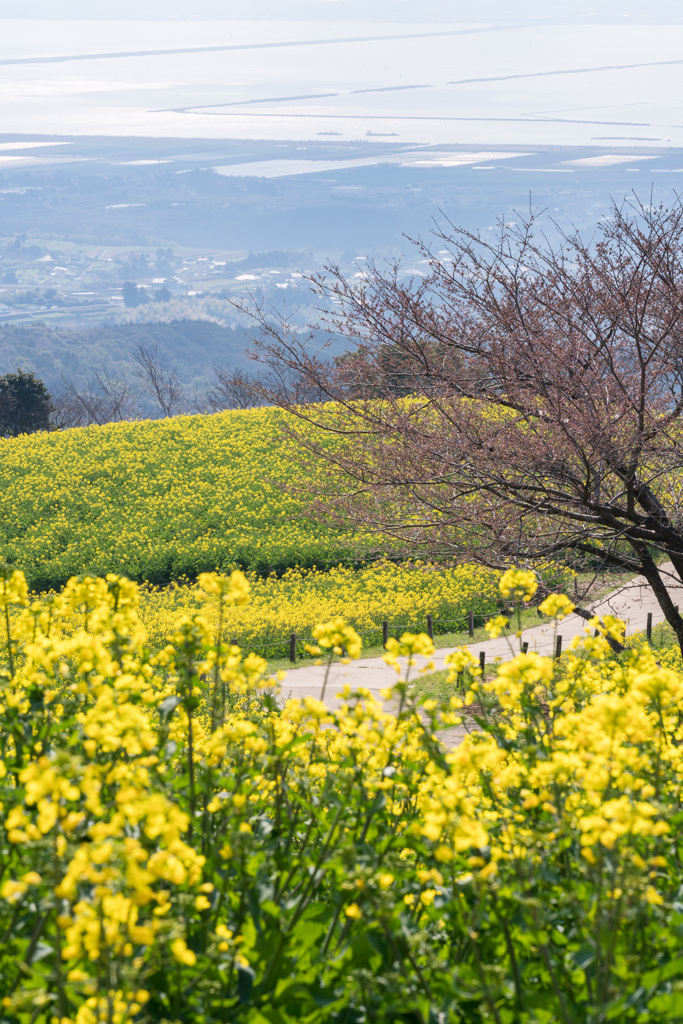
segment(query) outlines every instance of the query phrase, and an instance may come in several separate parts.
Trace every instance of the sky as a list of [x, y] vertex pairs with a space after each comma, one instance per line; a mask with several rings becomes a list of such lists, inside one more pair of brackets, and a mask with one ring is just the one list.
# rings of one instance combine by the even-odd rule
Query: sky
[[475, 0], [398, 0], [190, 0], [50, 0], [0, 0], [0, 18], [79, 19], [127, 20], [131, 19], [228, 20], [236, 19], [385, 21], [389, 23], [421, 21], [518, 23], [522, 21], [604, 23], [620, 22], [627, 18], [639, 23], [652, 24], [683, 24], [683, 3], [679, 0], [656, 0], [655, 4], [636, 0]]

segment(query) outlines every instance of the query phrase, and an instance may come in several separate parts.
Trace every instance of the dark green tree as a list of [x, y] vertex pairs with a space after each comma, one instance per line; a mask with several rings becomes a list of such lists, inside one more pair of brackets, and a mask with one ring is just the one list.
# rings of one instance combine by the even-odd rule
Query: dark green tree
[[134, 308], [150, 301], [149, 296], [145, 289], [141, 286], [136, 286], [132, 281], [125, 281], [122, 287], [122, 291], [125, 307], [130, 308]]
[[28, 372], [18, 369], [16, 373], [9, 373], [0, 377], [0, 437], [16, 436], [50, 428], [50, 415], [52, 411], [51, 397], [43, 381], [37, 378], [33, 372]]

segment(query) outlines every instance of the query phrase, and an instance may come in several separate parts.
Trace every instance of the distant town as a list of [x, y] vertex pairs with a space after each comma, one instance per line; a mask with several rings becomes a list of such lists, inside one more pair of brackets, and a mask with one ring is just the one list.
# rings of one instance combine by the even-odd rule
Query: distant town
[[[227, 251], [192, 248], [82, 245], [74, 242], [28, 238], [24, 236], [0, 240], [0, 324], [22, 324], [38, 320], [54, 326], [85, 327], [113, 321], [129, 311], [138, 310], [131, 318], [167, 319], [169, 314], [235, 320], [231, 301], [249, 288], [260, 298], [272, 299], [288, 288], [291, 295], [302, 287], [302, 272], [312, 272], [316, 265], [310, 253], [286, 252], [252, 253], [242, 250]], [[298, 264], [303, 270], [294, 270], [286, 264]]]

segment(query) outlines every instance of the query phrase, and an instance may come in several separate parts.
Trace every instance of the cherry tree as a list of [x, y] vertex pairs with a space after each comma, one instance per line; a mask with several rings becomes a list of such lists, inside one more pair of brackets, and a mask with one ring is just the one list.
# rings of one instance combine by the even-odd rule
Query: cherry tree
[[317, 496], [320, 510], [377, 532], [405, 553], [425, 552], [433, 557], [475, 559], [490, 566], [535, 565], [545, 559], [565, 559], [643, 574], [683, 648], [683, 621], [666, 588], [683, 578], [683, 205], [677, 197], [669, 207], [632, 200], [613, 206], [591, 239], [547, 228], [543, 216], [532, 212], [515, 224], [502, 225], [494, 239], [445, 223], [436, 230], [436, 244], [415, 243], [427, 270], [423, 277], [406, 278], [399, 267], [369, 263], [363, 278], [345, 276], [334, 265], [312, 280], [322, 313], [315, 330], [327, 329], [331, 345], [343, 336], [348, 353], [336, 359], [263, 309], [252, 309], [263, 335], [253, 355], [263, 365], [294, 376], [329, 401], [303, 406], [261, 383], [261, 396], [294, 412], [301, 446], [328, 463], [327, 483]]

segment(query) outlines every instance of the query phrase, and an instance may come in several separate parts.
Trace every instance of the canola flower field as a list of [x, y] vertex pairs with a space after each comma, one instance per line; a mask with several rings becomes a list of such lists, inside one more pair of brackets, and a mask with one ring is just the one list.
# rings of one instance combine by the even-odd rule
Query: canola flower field
[[[406, 626], [426, 628], [426, 616], [431, 613], [437, 632], [463, 628], [469, 609], [481, 620], [500, 604], [493, 572], [470, 565], [445, 570], [415, 562], [400, 567], [380, 560], [358, 569], [336, 563], [357, 561], [377, 544], [375, 538], [350, 535], [305, 519], [305, 498], [282, 486], [286, 483], [313, 483], [310, 465], [303, 473], [281, 430], [282, 412], [271, 408], [99, 426], [2, 439], [0, 547], [9, 562], [23, 567], [33, 592], [59, 587], [73, 575], [117, 572], [144, 583], [140, 612], [152, 646], [162, 647], [177, 615], [201, 606], [200, 588], [190, 582], [201, 572], [238, 565], [248, 568], [253, 598], [248, 608], [232, 609], [225, 623], [231, 637], [273, 658], [286, 656], [291, 632], [300, 636], [299, 655], [316, 622], [341, 615], [363, 633], [367, 642], [380, 642], [383, 619], [394, 632]], [[538, 567], [545, 581], [563, 586], [569, 575], [556, 565]]]
[[[235, 606], [224, 611], [223, 627], [227, 637], [236, 639], [238, 644], [273, 658], [287, 656], [290, 633], [294, 632], [300, 637], [299, 653], [319, 621], [340, 616], [362, 634], [366, 643], [382, 641], [382, 623], [386, 618], [394, 632], [399, 628], [425, 628], [427, 614], [432, 614], [434, 629], [439, 632], [465, 628], [469, 610], [473, 611], [479, 621], [494, 613], [500, 604], [497, 572], [474, 565], [441, 568], [418, 562], [410, 564], [376, 563], [359, 570], [339, 566], [326, 572], [315, 570], [287, 570], [281, 578], [250, 576], [250, 600], [247, 606]], [[140, 616], [146, 627], [150, 646], [154, 648], [164, 644], [179, 614], [200, 611], [206, 603], [200, 584], [178, 583], [169, 587], [147, 590], [141, 594]], [[543, 567], [545, 577], [552, 573], [553, 579], [566, 578], [569, 574], [558, 567]]]
[[[31, 602], [23, 575], [6, 567], [0, 573], [0, 620], [6, 626], [0, 686], [0, 1013], [7, 1024], [241, 1024], [359, 1024], [366, 1021], [424, 1024], [641, 1021], [663, 1024], [683, 1018], [679, 841], [683, 763], [683, 675], [660, 665], [647, 645], [614, 656], [608, 638], [623, 636], [623, 623], [593, 620], [563, 660], [562, 668], [535, 653], [519, 654], [485, 683], [466, 650], [450, 656], [452, 697], [442, 705], [416, 699], [416, 663], [428, 670], [432, 644], [424, 633], [390, 641], [385, 659], [398, 670], [390, 709], [360, 691], [347, 691], [337, 712], [315, 699], [283, 701], [264, 661], [227, 643], [222, 628], [231, 609], [249, 605], [249, 582], [242, 574], [201, 576], [202, 607], [178, 618], [168, 644], [155, 653], [146, 646], [138, 586], [118, 576], [71, 580], [57, 596]], [[314, 628], [320, 658], [360, 654], [361, 642], [353, 627], [332, 621]], [[499, 581], [502, 599], [524, 603], [537, 589], [533, 574], [512, 569]], [[457, 723], [470, 706], [481, 726], [452, 751], [441, 746], [438, 730]], [[551, 595], [540, 608], [558, 619], [573, 607], [567, 598]]]
[[31, 587], [39, 591], [63, 585], [72, 575], [86, 572], [97, 575], [115, 571], [139, 581], [163, 584], [185, 575], [195, 579], [199, 572], [235, 566], [264, 573], [295, 566], [320, 567], [352, 562], [377, 546], [375, 541], [306, 520], [305, 500], [282, 488], [282, 483], [311, 484], [313, 469], [302, 467], [279, 429], [283, 413], [271, 408], [149, 421], [119, 423], [0, 439], [0, 548], [7, 560], [24, 568]]

